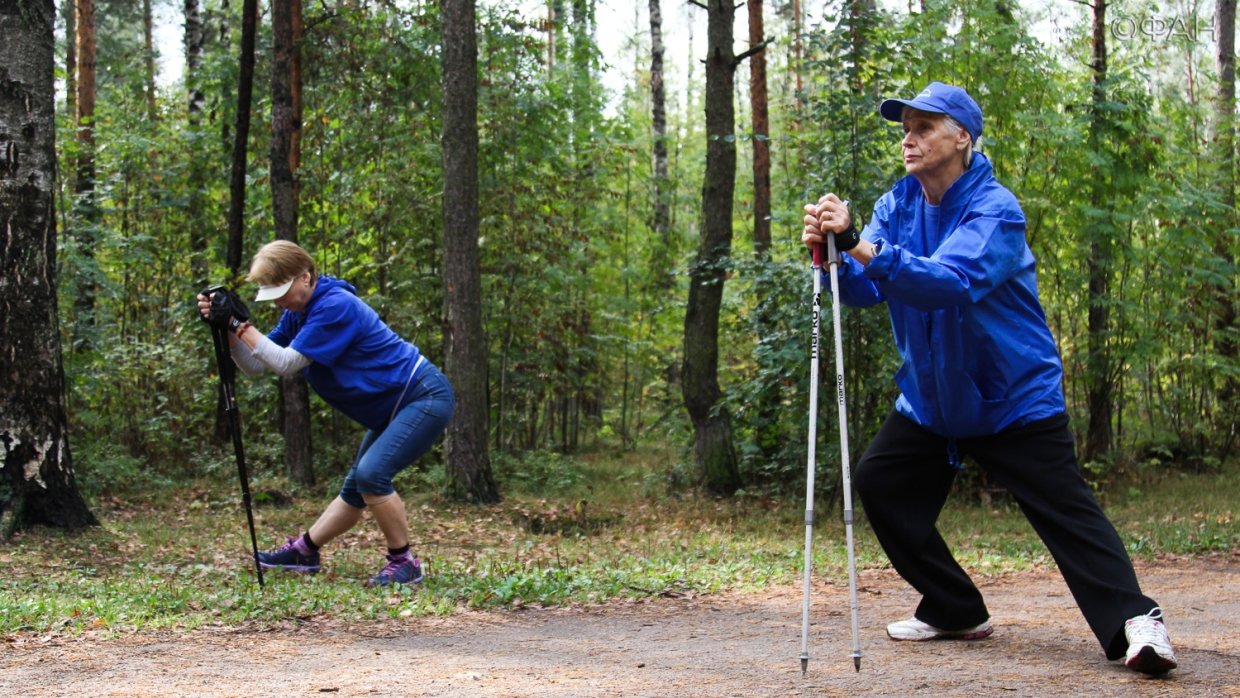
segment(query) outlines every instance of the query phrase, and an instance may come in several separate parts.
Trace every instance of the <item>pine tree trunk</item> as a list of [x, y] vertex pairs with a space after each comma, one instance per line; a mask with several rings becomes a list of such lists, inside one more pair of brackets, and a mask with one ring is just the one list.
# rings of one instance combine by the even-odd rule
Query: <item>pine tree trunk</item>
[[[752, 116], [752, 171], [754, 191], [753, 215], [754, 219], [753, 243], [755, 254], [761, 258], [767, 257], [771, 242], [771, 197], [768, 98], [765, 51], [759, 51], [750, 57], [750, 101]], [[748, 0], [749, 42], [751, 47], [759, 46], [765, 42], [762, 0]]]
[[[1236, 0], [1217, 0], [1215, 29], [1217, 40], [1217, 70], [1220, 82], [1219, 98], [1216, 104], [1216, 127], [1217, 151], [1220, 161], [1220, 187], [1225, 218], [1215, 242], [1215, 253], [1224, 261], [1226, 269], [1235, 269], [1234, 241], [1240, 220], [1236, 213], [1236, 121], [1235, 24]], [[1218, 354], [1233, 367], [1240, 366], [1240, 345], [1235, 338], [1239, 335], [1237, 289], [1234, 275], [1221, 277], [1217, 287], [1218, 309], [1215, 324]], [[1219, 410], [1224, 417], [1218, 457], [1221, 462], [1226, 462], [1231, 450], [1240, 436], [1240, 382], [1233, 372], [1224, 377], [1219, 396]]]
[[445, 0], [442, 4], [443, 117], [442, 152], [444, 179], [443, 213], [444, 223], [444, 252], [445, 370], [457, 394], [456, 414], [449, 426], [445, 446], [447, 476], [454, 497], [484, 503], [499, 501], [499, 494], [491, 470], [487, 445], [487, 356], [482, 324], [478, 196], [477, 62], [476, 13], [474, 0]]
[[292, 66], [295, 49], [293, 38], [293, 12], [291, 6], [300, 0], [271, 0], [273, 50], [271, 87], [272, 113], [272, 137], [269, 168], [274, 225], [277, 238], [296, 242], [298, 229], [298, 210], [296, 198], [296, 178], [295, 165], [292, 161], [292, 145], [294, 134], [299, 128], [293, 108]]
[[248, 138], [252, 100], [257, 16], [258, 15], [257, 0], [243, 0], [242, 33], [239, 66], [239, 75], [230, 184], [230, 206], [228, 218], [228, 234], [226, 254], [226, 263], [233, 279], [239, 278], [242, 262], [244, 238], [244, 217]]
[[[753, 185], [753, 248], [755, 256], [759, 261], [769, 261], [771, 241], [771, 202], [768, 97], [765, 50], [759, 50], [750, 57], [750, 104], [752, 119], [752, 158], [751, 169]], [[771, 381], [761, 387], [755, 398], [754, 410], [756, 414], [755, 444], [764, 459], [769, 461], [777, 457], [781, 444], [779, 421], [780, 385]], [[765, 43], [763, 5], [762, 0], [748, 0], [749, 43], [752, 49]], [[760, 336], [767, 336], [772, 320], [773, 310], [771, 302], [765, 296], [765, 290], [760, 285], [756, 290], [757, 296], [754, 300], [754, 323]], [[759, 354], [756, 359], [762, 369], [775, 368], [770, 354]]]
[[794, 94], [792, 119], [789, 130], [793, 135], [800, 134], [801, 118], [804, 107], [803, 98], [804, 90], [803, 77], [802, 11], [801, 0], [792, 0], [791, 7], [793, 28], [792, 51], [792, 58], [790, 62], [790, 68], [793, 73], [794, 83]]
[[[295, 37], [295, 26], [300, 0], [272, 0], [273, 52], [271, 88], [272, 100], [272, 139], [270, 157], [270, 184], [272, 192], [274, 226], [276, 238], [296, 242], [298, 238], [298, 215], [299, 209], [297, 176], [300, 123], [299, 102], [294, 96], [299, 94], [297, 63], [298, 46]], [[315, 480], [312, 462], [312, 440], [310, 424], [309, 389], [305, 378], [299, 374], [281, 378], [281, 428], [284, 440], [284, 456], [286, 472], [291, 481], [302, 486], [312, 486]]]
[[[1086, 226], [1089, 251], [1087, 261], [1088, 283], [1088, 311], [1087, 402], [1089, 417], [1084, 454], [1084, 462], [1099, 461], [1110, 451], [1112, 444], [1112, 389], [1108, 341], [1110, 333], [1109, 285], [1112, 262], [1113, 246], [1105, 223], [1092, 222]], [[1106, 0], [1096, 0], [1093, 5], [1093, 105], [1090, 127], [1090, 144], [1096, 153], [1107, 147], [1106, 101], [1107, 58], [1106, 35]], [[1095, 187], [1104, 187], [1105, 176], [1098, 172], [1091, 180]], [[1107, 201], [1104, 191], [1096, 191], [1093, 201]]]
[[695, 431], [695, 458], [707, 489], [717, 494], [730, 495], [741, 485], [732, 438], [729, 413], [721, 402], [722, 393], [718, 380], [718, 333], [724, 283], [732, 239], [732, 214], [736, 166], [734, 99], [734, 74], [736, 62], [732, 47], [734, 8], [729, 0], [710, 0], [708, 12], [708, 53], [706, 61], [706, 129], [708, 141], [702, 201], [702, 227], [696, 259], [690, 270], [690, 287], [685, 319], [682, 395]]
[[65, 23], [66, 48], [65, 69], [65, 113], [71, 120], [76, 121], [77, 115], [76, 109], [77, 89], [77, 63], [76, 40], [77, 9], [76, 0], [64, 0], [62, 13]]
[[6, 242], [0, 248], [0, 367], [0, 519], [10, 516], [0, 529], [5, 538], [14, 531], [40, 525], [72, 529], [99, 524], [78, 491], [69, 446], [57, 304], [56, 237], [54, 203], [55, 142], [53, 25], [55, 8], [51, 0], [0, 0], [0, 86], [0, 221], [4, 222]]
[[145, 59], [144, 63], [145, 69], [145, 94], [149, 121], [153, 123], [158, 119], [156, 96], [156, 84], [155, 49], [153, 43], [153, 20], [151, 8], [151, 0], [142, 0]]
[[96, 98], [96, 45], [94, 0], [77, 0], [78, 13], [76, 38], [78, 63], [77, 130], [78, 151], [75, 176], [75, 229], [73, 237], [77, 247], [80, 277], [75, 279], [77, 287], [74, 294], [75, 321], [73, 334], [75, 346], [87, 348], [93, 344], [96, 285], [94, 279], [96, 228], [99, 219], [95, 188], [95, 150], [94, 117]]

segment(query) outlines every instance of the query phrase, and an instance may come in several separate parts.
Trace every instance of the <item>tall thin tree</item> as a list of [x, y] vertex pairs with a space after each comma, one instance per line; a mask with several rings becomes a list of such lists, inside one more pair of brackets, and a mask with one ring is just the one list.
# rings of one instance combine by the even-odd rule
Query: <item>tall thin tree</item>
[[734, 90], [735, 68], [749, 53], [736, 56], [733, 47], [735, 7], [729, 0], [709, 0], [708, 4], [693, 3], [707, 10], [706, 113], [707, 152], [702, 197], [702, 225], [696, 257], [690, 269], [690, 287], [684, 323], [682, 396], [694, 428], [695, 458], [707, 489], [718, 494], [731, 495], [741, 484], [731, 429], [731, 416], [722, 400], [722, 391], [718, 380], [719, 326], [724, 283], [730, 260], [736, 165]]
[[64, 4], [62, 11], [65, 23], [66, 48], [65, 65], [65, 114], [72, 120], [76, 120], [76, 109], [77, 89], [76, 85], [77, 73], [76, 32], [77, 11], [76, 0], [63, 0]]
[[666, 94], [664, 78], [664, 46], [662, 24], [661, 0], [649, 0], [649, 21], [651, 36], [651, 56], [650, 79], [653, 141], [653, 212], [651, 228], [654, 238], [652, 245], [651, 277], [656, 287], [666, 291], [673, 284], [671, 226], [670, 220], [671, 196], [668, 164]]
[[462, 499], [488, 503], [500, 500], [491, 469], [487, 447], [487, 356], [482, 324], [478, 194], [477, 64], [476, 11], [475, 0], [444, 0], [442, 7], [442, 133], [444, 248], [443, 254], [445, 370], [457, 393], [456, 413], [448, 429], [445, 448], [447, 475], [453, 495]]
[[0, 499], [0, 520], [10, 512], [1, 532], [6, 537], [16, 530], [42, 525], [74, 529], [98, 523], [78, 491], [69, 444], [57, 304], [56, 226], [54, 206], [55, 142], [54, 103], [55, 98], [53, 25], [55, 12], [52, 0], [0, 0], [0, 121], [0, 227], [6, 239], [0, 249], [0, 367]]
[[244, 218], [248, 141], [252, 100], [258, 8], [257, 0], [244, 0], [242, 8], [242, 32], [240, 52], [235, 124], [230, 183], [230, 206], [228, 216], [228, 236], [226, 246], [226, 263], [233, 278], [239, 278], [242, 261], [244, 238]]
[[[1218, 354], [1233, 367], [1240, 366], [1240, 325], [1238, 321], [1235, 242], [1240, 220], [1236, 213], [1236, 116], [1235, 27], [1236, 0], [1217, 0], [1215, 20], [1217, 47], [1216, 63], [1220, 86], [1215, 115], [1215, 129], [1220, 167], [1219, 187], [1223, 204], [1223, 224], [1214, 244], [1215, 253], [1223, 262], [1225, 268], [1234, 272], [1218, 275], [1217, 288], [1218, 307], [1215, 325]], [[1225, 429], [1219, 460], [1225, 462], [1240, 433], [1240, 379], [1232, 372], [1225, 375], [1220, 392], [1220, 414], [1231, 416], [1223, 422]]]
[[[748, 0], [748, 37], [751, 51], [756, 51], [750, 58], [749, 98], [752, 123], [751, 135], [753, 203], [753, 248], [756, 259], [762, 263], [770, 259], [771, 235], [771, 193], [770, 128], [766, 64], [764, 6], [763, 0]], [[766, 380], [755, 397], [756, 426], [754, 430], [756, 445], [763, 458], [770, 461], [777, 457], [781, 442], [779, 419], [780, 385], [776, 380]], [[761, 284], [755, 284], [756, 296], [754, 300], [754, 324], [760, 337], [768, 336], [773, 314], [773, 300]], [[760, 351], [756, 358], [763, 374], [777, 375], [776, 358]]]
[[144, 83], [148, 119], [152, 122], [158, 119], [156, 92], [156, 51], [153, 40], [153, 21], [151, 0], [142, 0], [144, 47]]
[[[770, 128], [765, 50], [759, 50], [750, 57], [750, 99], [752, 127], [753, 228], [753, 243], [755, 255], [766, 258], [771, 244], [771, 197]], [[764, 48], [766, 44], [764, 24], [764, 5], [762, 0], [748, 0], [748, 10], [749, 42], [752, 50]]]
[[[277, 238], [297, 242], [298, 236], [299, 186], [298, 182], [299, 134], [301, 130], [299, 52], [296, 29], [299, 24], [301, 0], [272, 0], [273, 52], [271, 88], [272, 94], [272, 139], [270, 155], [270, 184], [272, 192], [274, 224]], [[314, 484], [308, 384], [304, 377], [300, 374], [280, 378], [282, 431], [284, 438], [284, 456], [286, 471], [291, 481], [306, 486]]]
[[75, 315], [74, 336], [75, 344], [89, 346], [93, 341], [94, 315], [96, 288], [95, 234], [99, 219], [95, 177], [95, 153], [96, 57], [97, 49], [95, 0], [77, 0], [77, 22], [76, 47], [78, 72], [77, 79], [77, 135], [78, 147], [74, 187], [75, 198], [74, 235], [79, 263], [77, 286], [74, 296]]
[[187, 148], [190, 155], [187, 159], [188, 198], [187, 205], [190, 264], [195, 286], [199, 288], [205, 287], [209, 281], [207, 221], [203, 215], [206, 205], [206, 166], [209, 159], [201, 146], [206, 141], [200, 134], [202, 110], [205, 97], [202, 88], [202, 63], [205, 38], [205, 31], [198, 0], [183, 0], [184, 25], [183, 44], [185, 61], [183, 72], [183, 81], [186, 89]]
[[[1086, 264], [1088, 276], [1087, 405], [1089, 416], [1084, 455], [1085, 462], [1100, 460], [1110, 451], [1112, 443], [1112, 385], [1109, 341], [1110, 333], [1110, 302], [1109, 291], [1114, 245], [1103, 221], [1095, 220], [1086, 225], [1088, 253]], [[1107, 0], [1094, 0], [1092, 31], [1092, 104], [1089, 127], [1089, 143], [1095, 153], [1101, 153], [1107, 146], [1108, 117], [1107, 94], [1108, 59], [1106, 37], [1106, 20]], [[1095, 189], [1093, 201], [1106, 201], [1105, 177], [1098, 172], [1090, 181]]]

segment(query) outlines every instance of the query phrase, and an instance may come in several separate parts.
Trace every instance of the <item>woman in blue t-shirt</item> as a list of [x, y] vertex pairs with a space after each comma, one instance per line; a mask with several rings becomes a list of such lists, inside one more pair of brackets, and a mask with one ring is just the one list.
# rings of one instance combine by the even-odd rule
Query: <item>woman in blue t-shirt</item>
[[[276, 327], [265, 336], [248, 322], [234, 322], [230, 344], [233, 359], [247, 375], [270, 370], [284, 377], [300, 373], [328, 404], [368, 428], [339, 493], [311, 527], [276, 550], [258, 554], [261, 567], [315, 573], [321, 568], [319, 548], [354, 526], [368, 507], [385, 539], [388, 548], [386, 565], [366, 583], [368, 587], [422, 582], [420, 559], [411, 553], [406, 508], [391, 484], [394, 476], [429, 450], [445, 429], [454, 411], [455, 397], [447, 378], [419, 352], [418, 348], [395, 334], [346, 282], [316, 272], [312, 256], [291, 241], [274, 241], [261, 248], [254, 258], [247, 279], [259, 285], [256, 301], [272, 301], [284, 311]], [[199, 306], [205, 317], [210, 314], [210, 299], [199, 295]]]
[[912, 100], [885, 100], [879, 114], [905, 128], [900, 150], [907, 175], [879, 200], [863, 232], [857, 232], [846, 204], [832, 193], [807, 206], [803, 242], [821, 246], [832, 233], [840, 255], [839, 301], [857, 307], [886, 303], [902, 365], [894, 377], [901, 392], [894, 408], [856, 466], [855, 484], [872, 528], [896, 570], [923, 595], [912, 618], [887, 625], [892, 640], [981, 639], [992, 634], [989, 612], [979, 591], [936, 530], [936, 521], [965, 455], [1011, 492], [1052, 554], [1077, 603], [1109, 660], [1123, 657], [1128, 668], [1158, 675], [1178, 666], [1158, 605], [1142, 592], [1124, 545], [1079, 472], [1061, 386], [1064, 371], [1038, 296], [1035, 261], [1025, 239], [1025, 217], [1014, 195], [995, 180], [989, 159], [973, 150], [983, 128], [982, 111], [964, 89], [935, 81]]

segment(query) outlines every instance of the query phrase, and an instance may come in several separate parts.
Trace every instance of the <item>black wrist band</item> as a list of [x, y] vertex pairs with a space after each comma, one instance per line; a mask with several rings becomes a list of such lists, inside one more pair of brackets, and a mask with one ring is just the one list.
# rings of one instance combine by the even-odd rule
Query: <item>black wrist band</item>
[[837, 252], [846, 252], [856, 247], [859, 243], [861, 239], [860, 235], [851, 221], [848, 229], [835, 235], [835, 245]]

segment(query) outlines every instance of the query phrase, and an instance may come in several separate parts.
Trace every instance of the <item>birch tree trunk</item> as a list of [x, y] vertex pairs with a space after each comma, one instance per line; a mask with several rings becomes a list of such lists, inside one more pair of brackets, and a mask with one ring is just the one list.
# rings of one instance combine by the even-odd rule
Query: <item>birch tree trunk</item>
[[649, 0], [649, 20], [651, 35], [651, 58], [650, 77], [653, 141], [653, 172], [654, 208], [651, 228], [654, 235], [652, 261], [652, 276], [658, 289], [666, 290], [671, 288], [674, 279], [673, 270], [670, 216], [670, 186], [668, 166], [666, 95], [663, 64], [665, 51], [662, 28], [661, 0]]
[[0, 521], [10, 514], [0, 531], [6, 538], [14, 531], [38, 525], [75, 529], [98, 523], [77, 490], [68, 437], [57, 304], [56, 236], [54, 206], [55, 143], [53, 22], [55, 9], [51, 0], [0, 0], [0, 93], [0, 227], [6, 239], [0, 250]]

